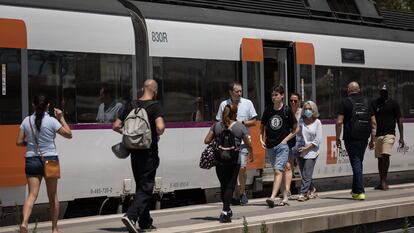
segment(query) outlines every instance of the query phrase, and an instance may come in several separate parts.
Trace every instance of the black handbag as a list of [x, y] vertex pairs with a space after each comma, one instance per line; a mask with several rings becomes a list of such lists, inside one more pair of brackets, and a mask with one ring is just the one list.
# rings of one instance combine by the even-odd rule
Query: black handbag
[[216, 164], [215, 156], [216, 150], [216, 142], [214, 139], [213, 141], [209, 143], [201, 154], [200, 160], [199, 167], [203, 169], [209, 169], [215, 166]]

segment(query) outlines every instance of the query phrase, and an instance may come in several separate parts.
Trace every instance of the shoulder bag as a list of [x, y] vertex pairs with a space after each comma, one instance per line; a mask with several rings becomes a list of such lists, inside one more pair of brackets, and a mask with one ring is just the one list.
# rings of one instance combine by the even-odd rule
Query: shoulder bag
[[49, 179], [50, 178], [59, 179], [60, 177], [60, 168], [59, 161], [55, 160], [46, 160], [42, 154], [40, 150], [38, 139], [35, 134], [33, 129], [31, 121], [31, 117], [29, 115], [29, 122], [31, 130], [32, 133], [35, 140], [37, 150], [39, 154], [40, 155], [44, 165], [44, 177]]

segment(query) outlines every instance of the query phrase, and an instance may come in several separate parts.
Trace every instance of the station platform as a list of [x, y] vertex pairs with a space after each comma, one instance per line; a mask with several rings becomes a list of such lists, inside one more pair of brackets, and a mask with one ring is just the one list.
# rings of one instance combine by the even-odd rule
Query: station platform
[[[249, 204], [245, 206], [232, 206], [234, 215], [231, 223], [219, 223], [218, 218], [221, 208], [221, 203], [214, 203], [151, 211], [157, 233], [218, 232], [226, 233], [243, 232], [243, 217], [246, 217], [247, 225], [250, 233], [263, 232], [260, 228], [265, 224], [269, 233], [288, 232], [300, 233], [305, 232], [350, 232], [342, 229], [352, 226], [377, 223], [414, 216], [414, 183], [391, 185], [388, 191], [375, 190], [371, 187], [366, 188], [366, 201], [358, 201], [351, 199], [350, 190], [320, 192], [318, 198], [304, 202], [299, 202], [291, 199], [289, 206], [268, 208], [265, 202], [265, 198], [249, 200]], [[59, 220], [60, 229], [64, 233], [87, 233], [110, 232], [128, 232], [121, 221], [122, 214], [112, 215]], [[37, 233], [51, 231], [50, 222], [38, 223]], [[15, 233], [18, 226], [0, 227], [0, 233]], [[402, 226], [395, 226], [395, 229], [402, 228]], [[30, 230], [35, 226], [30, 224]], [[361, 233], [370, 231], [357, 231]]]

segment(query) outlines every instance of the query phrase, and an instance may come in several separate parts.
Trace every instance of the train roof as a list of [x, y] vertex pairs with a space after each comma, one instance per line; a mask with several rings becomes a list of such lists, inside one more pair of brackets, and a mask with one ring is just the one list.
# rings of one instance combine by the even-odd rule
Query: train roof
[[73, 11], [93, 13], [103, 14], [120, 15], [129, 16], [129, 12], [119, 1], [115, 0], [0, 0], [0, 4], [14, 6], [20, 6], [38, 8], [42, 8], [60, 10]]
[[[164, 0], [152, 0], [150, 1], [132, 1], [141, 11], [145, 18], [167, 20], [234, 26], [298, 32], [307, 33], [362, 38], [414, 43], [414, 31], [408, 30], [408, 26], [402, 28], [398, 28], [386, 25], [377, 21], [368, 23], [366, 20], [364, 24], [355, 20], [338, 20], [326, 19], [326, 17], [314, 17], [309, 16], [310, 10], [304, 6], [300, 9], [302, 0], [282, 0], [278, 1], [260, 0], [247, 0], [239, 1], [231, 7], [224, 5], [220, 6], [220, 2], [237, 2], [223, 0], [219, 1], [188, 0], [184, 1]], [[265, 14], [261, 10], [248, 8], [247, 2], [261, 2], [273, 5], [274, 9], [270, 15], [269, 10]], [[403, 25], [409, 25], [414, 30], [414, 14], [401, 12], [395, 12], [400, 18], [409, 17], [401, 21], [408, 21]], [[289, 9], [282, 10], [287, 6], [279, 2], [295, 2], [295, 5], [289, 5]], [[385, 17], [386, 15], [382, 13], [383, 20], [391, 21]], [[395, 14], [391, 11], [385, 11], [389, 14]], [[213, 1], [215, 5], [207, 4]], [[272, 9], [268, 5], [267, 9]], [[325, 1], [323, 0], [314, 0], [317, 1]], [[235, 5], [239, 5], [238, 9]]]
[[[369, 0], [347, 1], [355, 3], [344, 10], [332, 4], [333, 0], [280, 0], [276, 1], [270, 0], [220, 0], [216, 1], [204, 0], [121, 0], [131, 2], [139, 9], [145, 18], [200, 23], [223, 25], [298, 32], [383, 40], [414, 43], [414, 14], [410, 13], [385, 10], [380, 10]], [[120, 1], [114, 0], [0, 0], [0, 4], [7, 5], [53, 9], [129, 16], [129, 12]]]

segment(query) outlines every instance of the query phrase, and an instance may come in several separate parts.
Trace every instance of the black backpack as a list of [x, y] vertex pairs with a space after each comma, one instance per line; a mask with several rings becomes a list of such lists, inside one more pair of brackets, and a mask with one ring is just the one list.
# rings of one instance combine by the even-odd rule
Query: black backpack
[[221, 163], [235, 163], [237, 162], [240, 149], [237, 147], [235, 137], [232, 132], [231, 129], [232, 124], [228, 128], [224, 128], [224, 125], [222, 125], [222, 130], [218, 136], [217, 134], [216, 140], [217, 144], [216, 145], [216, 150], [215, 157], [216, 161], [220, 162]]
[[352, 104], [353, 108], [352, 109], [352, 115], [350, 120], [348, 123], [348, 129], [349, 134], [352, 139], [366, 140], [370, 137], [372, 128], [371, 125], [371, 112], [369, 108], [369, 101], [365, 98], [364, 97], [362, 104], [361, 102], [357, 102], [353, 99], [349, 97], [348, 98]]

